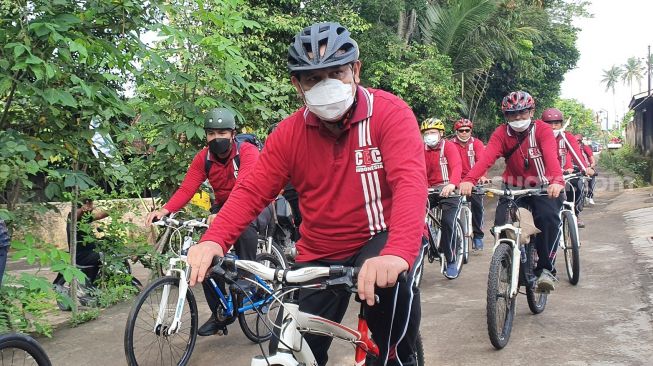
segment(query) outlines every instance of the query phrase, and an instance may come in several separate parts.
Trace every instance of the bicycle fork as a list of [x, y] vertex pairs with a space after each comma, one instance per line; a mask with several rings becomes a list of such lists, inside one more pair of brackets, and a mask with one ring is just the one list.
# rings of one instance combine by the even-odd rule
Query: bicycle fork
[[181, 325], [181, 318], [185, 304], [186, 294], [188, 290], [188, 285], [186, 280], [187, 276], [186, 271], [178, 269], [170, 269], [166, 275], [171, 276], [173, 271], [179, 273], [179, 295], [174, 309], [175, 313], [170, 325], [166, 327], [163, 323], [171, 309], [168, 308], [168, 300], [170, 293], [170, 289], [171, 285], [164, 285], [164, 287], [160, 303], [159, 310], [153, 331], [157, 334], [167, 336], [177, 333]]

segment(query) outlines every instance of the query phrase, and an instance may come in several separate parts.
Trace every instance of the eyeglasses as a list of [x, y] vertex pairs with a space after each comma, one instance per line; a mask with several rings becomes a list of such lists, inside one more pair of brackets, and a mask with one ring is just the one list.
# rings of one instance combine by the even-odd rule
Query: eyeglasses
[[457, 132], [462, 133], [467, 133], [471, 132], [471, 129], [458, 129]]

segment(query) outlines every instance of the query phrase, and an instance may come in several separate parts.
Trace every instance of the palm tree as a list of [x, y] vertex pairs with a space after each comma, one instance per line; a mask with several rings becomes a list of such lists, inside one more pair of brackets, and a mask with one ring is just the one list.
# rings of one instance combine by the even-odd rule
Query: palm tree
[[644, 76], [643, 74], [645, 70], [642, 64], [641, 60], [635, 57], [630, 57], [627, 61], [623, 66], [623, 72], [621, 76], [623, 81], [629, 85], [631, 89], [631, 95], [633, 95], [632, 85], [633, 83], [633, 79], [637, 80], [639, 86], [638, 91], [642, 90], [641, 89], [641, 82]]
[[474, 118], [475, 111], [487, 88], [490, 69], [497, 59], [516, 59], [523, 51], [523, 44], [517, 43], [524, 39], [536, 39], [540, 32], [534, 27], [520, 25], [531, 23], [519, 19], [520, 15], [511, 10], [511, 19], [501, 16], [503, 0], [459, 0], [448, 6], [439, 5], [436, 1], [428, 5], [424, 14], [419, 16], [418, 23], [422, 42], [426, 44], [434, 44], [440, 53], [448, 55], [452, 62], [454, 75], [462, 80], [461, 96], [467, 106], [470, 118]]
[[600, 83], [607, 85], [605, 91], [612, 90], [613, 98], [613, 106], [615, 113], [615, 117], [616, 119], [616, 114], [615, 87], [619, 79], [623, 72], [623, 70], [614, 64], [609, 70], [603, 70], [603, 78]]

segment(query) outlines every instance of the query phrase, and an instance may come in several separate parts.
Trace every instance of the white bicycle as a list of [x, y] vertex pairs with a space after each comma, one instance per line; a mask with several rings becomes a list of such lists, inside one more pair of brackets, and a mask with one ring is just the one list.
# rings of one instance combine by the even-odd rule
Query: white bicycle
[[[356, 293], [355, 286], [357, 277], [356, 268], [340, 266], [320, 267], [307, 267], [294, 270], [278, 270], [264, 266], [260, 263], [226, 257], [219, 259], [211, 271], [228, 277], [241, 270], [251, 273], [270, 283], [283, 286], [270, 296], [276, 301], [281, 302], [283, 310], [278, 313], [278, 318], [273, 329], [274, 335], [269, 356], [262, 355], [254, 357], [251, 362], [251, 366], [288, 366], [317, 365], [313, 352], [303, 337], [304, 334], [317, 334], [342, 340], [355, 346], [355, 366], [366, 366], [366, 361], [374, 359], [379, 356], [379, 349], [369, 335], [366, 316], [366, 306], [361, 304], [357, 329], [353, 329], [318, 316], [299, 311], [299, 288], [312, 288], [317, 289], [344, 288]], [[417, 365], [424, 365], [422, 338], [418, 335], [415, 354]], [[317, 283], [313, 281], [317, 279], [324, 279]]]
[[[203, 220], [190, 220], [182, 222], [168, 218], [164, 218], [153, 225], [172, 226], [181, 231], [186, 231], [181, 247], [172, 249], [176, 255], [169, 259], [169, 266], [164, 277], [157, 278], [139, 295], [132, 307], [126, 325], [124, 339], [124, 350], [129, 365], [185, 365], [189, 362], [196, 341], [198, 325], [198, 314], [197, 303], [188, 283], [190, 269], [186, 262], [188, 249], [195, 244], [193, 233], [195, 229], [208, 227]], [[229, 287], [226, 289], [213, 278], [209, 280], [219, 300], [217, 319], [223, 324], [226, 335], [226, 327], [237, 319], [245, 335], [254, 342], [259, 343], [271, 337], [270, 325], [264, 324], [268, 313], [276, 314], [271, 295], [274, 291], [271, 284], [258, 277], [245, 279], [257, 285], [247, 289], [239, 285], [237, 273], [225, 280]], [[269, 253], [257, 254], [257, 260], [263, 268], [283, 268], [277, 258]]]
[[536, 277], [534, 272], [538, 258], [535, 246], [530, 240], [530, 236], [539, 232], [534, 226], [530, 212], [523, 208], [518, 208], [516, 202], [523, 197], [546, 194], [546, 189], [542, 188], [517, 190], [503, 189], [482, 188], [482, 190], [509, 200], [508, 213], [508, 220], [506, 224], [493, 227], [492, 232], [496, 238], [488, 276], [487, 297], [487, 321], [489, 337], [493, 346], [498, 349], [505, 347], [509, 341], [515, 312], [516, 297], [519, 292], [520, 286], [524, 286], [529, 308], [535, 314], [541, 313], [545, 308], [548, 294], [536, 291]]
[[575, 191], [572, 186], [572, 181], [576, 179], [581, 179], [586, 180], [586, 177], [581, 173], [564, 174], [565, 186], [565, 190], [571, 193], [571, 197], [565, 196], [562, 209], [560, 214], [562, 222], [562, 234], [559, 243], [559, 247], [563, 250], [568, 279], [571, 284], [575, 285], [579, 282], [580, 276], [580, 250], [581, 244], [579, 238], [578, 220], [575, 211]]

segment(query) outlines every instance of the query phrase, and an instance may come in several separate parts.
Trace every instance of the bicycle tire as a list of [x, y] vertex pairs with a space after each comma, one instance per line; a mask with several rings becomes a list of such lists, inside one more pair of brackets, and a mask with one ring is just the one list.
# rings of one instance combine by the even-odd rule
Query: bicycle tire
[[468, 226], [469, 221], [468, 217], [471, 217], [471, 210], [464, 205], [461, 209], [461, 217], [459, 217], [460, 222], [463, 229], [464, 236], [463, 237], [464, 241], [463, 246], [463, 264], [468, 264], [470, 256], [469, 253], [470, 243], [472, 235], [471, 236], [472, 227]]
[[[271, 338], [272, 331], [276, 317], [275, 308], [278, 312], [279, 303], [273, 301], [272, 303], [258, 308], [239, 313], [238, 318], [239, 324], [245, 336], [251, 341], [255, 343], [260, 343], [266, 341]], [[277, 257], [269, 253], [261, 253], [256, 256], [256, 261], [262, 263], [266, 263], [266, 266], [273, 268], [280, 268], [281, 266]], [[244, 303], [249, 300], [240, 290], [236, 294], [236, 303], [238, 308], [242, 307]], [[267, 292], [259, 287], [254, 299], [257, 300], [269, 295]], [[250, 324], [252, 318], [254, 319], [254, 323]], [[267, 284], [272, 287], [270, 283]]]
[[458, 270], [458, 277], [459, 277], [465, 262], [464, 258], [464, 254], [465, 240], [463, 226], [461, 222], [460, 218], [457, 218], [455, 222], [456, 240], [455, 246], [456, 254], [456, 266]]
[[[153, 364], [160, 365], [165, 365], [163, 355], [148, 363], [146, 359], [141, 359], [135, 341], [141, 342], [148, 333], [155, 336], [154, 341], [145, 341], [144, 351], [149, 351], [153, 348], [157, 348], [161, 353], [167, 344], [170, 355], [170, 365], [186, 365], [189, 361], [196, 342], [198, 325], [198, 313], [196, 301], [190, 288], [186, 294], [187, 309], [189, 309], [189, 314], [187, 318], [182, 314], [182, 325], [190, 323], [188, 339], [181, 339], [178, 332], [168, 336], [156, 334], [155, 324], [161, 302], [159, 298], [149, 302], [150, 308], [153, 312], [146, 318], [149, 322], [143, 320], [144, 324], [140, 326], [138, 322], [138, 316], [146, 303], [155, 292], [167, 285], [179, 289], [179, 278], [168, 276], [159, 278], [150, 284], [137, 298], [129, 314], [125, 330], [124, 341], [124, 349], [128, 364], [132, 366]], [[176, 308], [178, 295], [170, 291], [164, 322], [169, 324]], [[135, 337], [134, 333], [137, 327], [146, 331], [139, 337]], [[173, 355], [173, 350], [182, 349], [183, 353]], [[163, 326], [157, 331], [164, 332], [167, 328]], [[181, 342], [175, 342], [175, 349], [173, 349], [173, 343], [178, 337]], [[172, 356], [177, 356], [178, 360], [172, 360]]]
[[[510, 283], [512, 276], [512, 246], [504, 242], [499, 244], [492, 257], [488, 276], [487, 299], [487, 303], [486, 307], [487, 317], [488, 335], [493, 346], [497, 349], [503, 349], [507, 344], [510, 337], [515, 310], [515, 299], [510, 297]], [[504, 298], [503, 304], [500, 304], [499, 298]], [[505, 312], [502, 317], [501, 311]], [[506, 286], [503, 288], [502, 284]]]
[[[526, 291], [526, 295], [529, 308], [533, 314], [537, 315], [544, 311], [547, 303], [548, 294], [543, 292], [537, 292], [535, 288], [535, 276], [534, 272], [537, 262], [536, 258], [537, 256], [537, 252], [535, 246], [531, 244], [526, 244], [525, 249], [529, 255], [527, 258], [527, 262], [520, 267], [524, 269], [524, 284]], [[533, 280], [526, 280], [529, 276]]]
[[564, 251], [565, 263], [569, 282], [573, 285], [577, 285], [580, 278], [580, 265], [579, 244], [578, 233], [574, 224], [573, 214], [568, 211], [564, 211], [562, 216], [563, 224], [563, 239], [565, 242], [566, 249]]
[[0, 361], [2, 365], [28, 365], [51, 366], [51, 362], [47, 354], [40, 344], [34, 339], [26, 334], [14, 333], [9, 333], [0, 335]]

